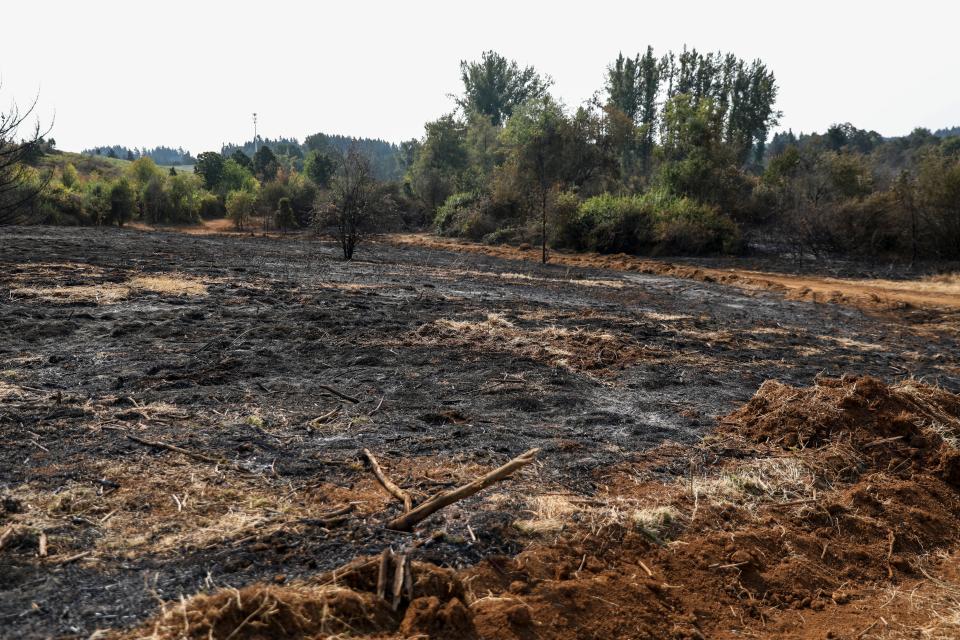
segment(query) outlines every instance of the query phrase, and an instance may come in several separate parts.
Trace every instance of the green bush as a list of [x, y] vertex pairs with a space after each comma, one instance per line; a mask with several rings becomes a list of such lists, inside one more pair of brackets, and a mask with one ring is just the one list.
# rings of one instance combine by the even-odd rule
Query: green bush
[[577, 219], [577, 230], [586, 244], [585, 248], [604, 253], [637, 253], [642, 251], [652, 243], [652, 226], [654, 211], [649, 201], [643, 196], [614, 196], [607, 193], [584, 201], [579, 208]]
[[732, 253], [741, 250], [741, 240], [738, 227], [729, 217], [722, 215], [713, 207], [700, 203], [688, 198], [672, 198], [668, 205], [658, 209], [655, 224], [656, 252], [660, 254], [683, 254]]
[[198, 200], [197, 207], [199, 217], [205, 220], [224, 217], [226, 213], [224, 205], [219, 198], [210, 192], [203, 191]]
[[434, 219], [434, 224], [437, 232], [442, 235], [457, 235], [450, 232], [454, 219], [458, 213], [474, 205], [477, 199], [475, 194], [464, 192], [451, 194], [437, 210]]
[[464, 237], [474, 240], [480, 240], [498, 229], [497, 222], [491, 211], [491, 204], [488, 198], [465, 192], [452, 194], [437, 211], [434, 221], [438, 233], [449, 236]]
[[678, 197], [661, 190], [630, 196], [598, 195], [584, 201], [572, 213], [566, 197], [558, 198], [556, 210], [556, 246], [580, 250], [591, 250], [603, 253], [709, 253], [737, 251], [740, 247], [739, 231], [735, 223], [712, 207], [684, 197]]

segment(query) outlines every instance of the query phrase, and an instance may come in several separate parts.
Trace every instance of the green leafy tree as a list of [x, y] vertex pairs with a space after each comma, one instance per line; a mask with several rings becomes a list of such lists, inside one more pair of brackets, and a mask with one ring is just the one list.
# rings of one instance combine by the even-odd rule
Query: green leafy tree
[[255, 210], [256, 204], [256, 194], [251, 191], [245, 190], [235, 190], [229, 192], [226, 199], [226, 209], [229, 219], [233, 221], [236, 227], [239, 231], [243, 231], [245, 226], [249, 224]]
[[111, 209], [111, 188], [102, 181], [94, 179], [87, 182], [84, 189], [83, 200], [83, 209], [87, 216], [98, 226], [108, 222]]
[[607, 81], [606, 88], [608, 96], [608, 103], [622, 112], [632, 121], [636, 119], [641, 108], [642, 96], [639, 69], [639, 56], [632, 58], [625, 58], [621, 52], [617, 59], [607, 70]]
[[336, 169], [337, 164], [335, 158], [329, 153], [324, 150], [313, 149], [308, 152], [304, 162], [304, 171], [313, 183], [320, 188], [327, 188], [332, 177]]
[[116, 223], [121, 227], [132, 218], [136, 205], [134, 192], [129, 183], [125, 178], [121, 178], [111, 187], [109, 196], [110, 208], [110, 221]]
[[425, 125], [426, 134], [416, 153], [416, 157], [408, 175], [413, 191], [431, 214], [444, 203], [449, 196], [457, 190], [457, 182], [462, 174], [469, 166], [469, 156], [466, 144], [466, 126], [450, 113]]
[[219, 181], [219, 189], [223, 195], [237, 190], [257, 191], [258, 184], [256, 179], [251, 172], [232, 159], [229, 159], [223, 164]]
[[169, 203], [163, 175], [153, 175], [142, 188], [140, 192], [140, 197], [143, 216], [144, 220], [150, 223], [164, 223], [169, 221]]
[[255, 172], [253, 160], [245, 153], [240, 149], [235, 149], [229, 158], [242, 167], [246, 169], [252, 174]]
[[194, 173], [201, 176], [204, 186], [207, 190], [214, 191], [218, 189], [223, 175], [225, 162], [221, 154], [214, 152], [203, 152], [197, 156], [197, 161], [194, 167]]
[[255, 175], [262, 181], [267, 181], [275, 179], [280, 166], [276, 156], [268, 146], [265, 145], [260, 147], [254, 155], [253, 162]]
[[146, 184], [155, 178], [162, 178], [163, 173], [156, 164], [154, 160], [148, 156], [143, 156], [133, 162], [128, 169], [128, 173], [133, 179], [138, 189], [142, 190]]
[[461, 61], [461, 77], [464, 87], [464, 94], [458, 100], [458, 104], [468, 113], [478, 113], [487, 116], [495, 126], [501, 126], [518, 106], [530, 99], [538, 98], [544, 96], [553, 82], [550, 78], [541, 76], [531, 65], [521, 69], [516, 61], [510, 61], [493, 51], [487, 51], [482, 54], [480, 61], [469, 62]]
[[520, 174], [526, 176], [534, 194], [540, 219], [541, 231], [542, 262], [547, 263], [547, 230], [548, 204], [551, 191], [563, 176], [564, 144], [567, 121], [560, 104], [548, 95], [527, 101], [509, 121], [503, 132], [503, 139], [510, 151], [510, 159]]
[[169, 205], [169, 221], [181, 223], [194, 223], [200, 221], [199, 210], [201, 198], [199, 180], [196, 176], [185, 174], [176, 174], [167, 179], [167, 198]]

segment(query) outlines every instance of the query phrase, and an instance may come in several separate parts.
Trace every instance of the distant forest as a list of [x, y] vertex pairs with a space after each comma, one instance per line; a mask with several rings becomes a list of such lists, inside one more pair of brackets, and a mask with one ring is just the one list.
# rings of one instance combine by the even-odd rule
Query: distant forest
[[121, 145], [112, 145], [85, 149], [80, 153], [84, 155], [97, 156], [130, 160], [135, 160], [144, 157], [150, 158], [156, 163], [162, 165], [192, 165], [197, 161], [190, 153], [182, 148], [174, 148], [159, 146], [151, 149], [147, 148], [131, 148]]
[[[404, 171], [400, 156], [400, 146], [380, 139], [360, 138], [332, 134], [316, 133], [307, 136], [302, 144], [295, 138], [280, 138], [276, 139], [258, 138], [258, 146], [266, 146], [277, 156], [292, 159], [292, 168], [298, 171], [302, 170], [305, 157], [312, 151], [331, 153], [340, 156], [345, 155], [350, 149], [354, 149], [366, 157], [370, 162], [375, 175], [378, 179], [388, 181], [401, 179]], [[224, 144], [220, 152], [223, 157], [230, 157], [237, 149], [252, 158], [254, 154], [254, 141], [250, 140], [240, 144]]]
[[[375, 175], [378, 179], [387, 181], [402, 179], [404, 169], [400, 156], [400, 146], [380, 139], [361, 138], [331, 134], [316, 133], [306, 137], [302, 144], [295, 138], [282, 137], [274, 139], [258, 137], [257, 144], [250, 140], [239, 144], [231, 143], [223, 144], [220, 152], [222, 156], [229, 157], [238, 149], [250, 158], [254, 157], [255, 147], [268, 147], [277, 156], [288, 160], [290, 170], [302, 171], [305, 157], [311, 151], [327, 152], [342, 156], [352, 148], [359, 152], [369, 159]], [[82, 150], [83, 155], [123, 159], [132, 161], [146, 156], [159, 165], [194, 165], [198, 160], [185, 149], [160, 146], [153, 148], [130, 148], [123, 145], [109, 145]]]
[[[458, 65], [462, 89], [449, 112], [425, 124], [422, 136], [399, 143], [318, 133], [305, 137], [252, 140], [193, 155], [182, 149], [99, 147], [84, 153], [134, 160], [130, 168], [83, 157], [124, 172], [119, 177], [71, 160], [48, 172], [42, 163], [55, 156], [53, 140], [22, 143], [20, 156], [31, 170], [12, 169], [7, 210], [14, 210], [20, 193], [41, 195], [29, 201], [33, 219], [91, 224], [117, 223], [134, 218], [160, 223], [185, 223], [228, 214], [241, 229], [256, 217], [286, 228], [319, 227], [322, 213], [336, 210], [337, 195], [351, 190], [348, 205], [362, 208], [363, 219], [379, 231], [399, 225], [490, 243], [537, 243], [546, 261], [549, 249], [680, 256], [765, 251], [786, 255], [910, 260], [960, 259], [960, 125], [932, 131], [923, 127], [894, 138], [841, 121], [818, 133], [781, 131], [777, 79], [762, 60], [688, 48], [658, 53], [650, 47], [611, 59], [591, 100], [568, 106], [551, 94], [552, 77], [492, 51]], [[192, 163], [192, 172], [160, 167]]]

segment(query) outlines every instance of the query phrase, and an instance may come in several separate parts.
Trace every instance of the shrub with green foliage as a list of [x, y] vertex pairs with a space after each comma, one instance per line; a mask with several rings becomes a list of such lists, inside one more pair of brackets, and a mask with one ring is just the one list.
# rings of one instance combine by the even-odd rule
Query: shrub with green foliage
[[226, 209], [228, 216], [234, 223], [237, 229], [242, 231], [249, 222], [255, 210], [256, 204], [256, 195], [254, 192], [245, 190], [236, 190], [231, 192], [227, 195], [226, 202]]
[[472, 193], [461, 192], [451, 195], [437, 211], [434, 221], [437, 231], [442, 235], [465, 237], [474, 240], [480, 240], [497, 230], [498, 225], [491, 211], [491, 203], [489, 198]]
[[738, 226], [728, 217], [719, 213], [716, 208], [689, 198], [666, 197], [656, 209], [654, 228], [655, 253], [669, 255], [723, 253], [735, 253], [742, 249], [741, 237]]
[[731, 252], [739, 249], [739, 233], [735, 224], [712, 207], [688, 198], [675, 196], [664, 191], [653, 191], [642, 195], [618, 196], [603, 194], [585, 200], [574, 210], [571, 195], [561, 195], [556, 202], [556, 246], [579, 250], [590, 250], [605, 253], [688, 253], [693, 254]]
[[116, 224], [121, 227], [132, 218], [136, 207], [136, 201], [134, 192], [127, 179], [121, 178], [111, 187], [109, 196], [110, 208], [109, 221]]
[[643, 196], [614, 196], [610, 194], [603, 194], [584, 201], [580, 206], [570, 225], [563, 233], [564, 239], [572, 248], [580, 250], [588, 249], [605, 253], [638, 253], [651, 246], [654, 212], [650, 203]]

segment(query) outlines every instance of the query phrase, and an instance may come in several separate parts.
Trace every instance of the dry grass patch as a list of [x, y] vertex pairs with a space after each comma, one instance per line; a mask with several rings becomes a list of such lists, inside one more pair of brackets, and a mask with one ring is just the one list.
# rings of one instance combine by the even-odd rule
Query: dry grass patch
[[[361, 492], [323, 484], [295, 490], [289, 485], [218, 469], [211, 465], [182, 463], [174, 453], [171, 459], [158, 460], [152, 457], [103, 465], [91, 474], [108, 482], [104, 487], [91, 482], [71, 482], [54, 493], [32, 485], [23, 485], [14, 489], [10, 494], [28, 506], [23, 513], [13, 514], [11, 523], [52, 531], [78, 521], [99, 531], [93, 551], [133, 558], [142, 555], [203, 549], [265, 537], [282, 530], [296, 530], [305, 526], [301, 521], [353, 502], [362, 503], [365, 497]], [[72, 540], [50, 534], [51, 549], [69, 546]]]
[[[55, 284], [51, 286], [41, 286], [22, 284], [11, 289], [11, 294], [18, 297], [34, 298], [42, 301], [58, 303], [75, 302], [93, 302], [97, 304], [111, 304], [119, 302], [139, 293], [146, 292], [172, 296], [205, 296], [207, 292], [207, 284], [196, 278], [183, 274], [171, 274], [167, 275], [145, 275], [135, 276], [123, 283], [109, 282], [102, 282], [94, 284]], [[34, 278], [20, 278], [21, 281], [32, 281]]]
[[641, 359], [649, 359], [652, 352], [630, 336], [620, 333], [553, 326], [532, 328], [519, 326], [499, 314], [488, 314], [484, 320], [463, 320], [441, 319], [425, 325], [403, 339], [402, 345], [428, 345], [463, 350], [507, 353], [572, 371], [601, 373], [610, 370], [621, 369]]

